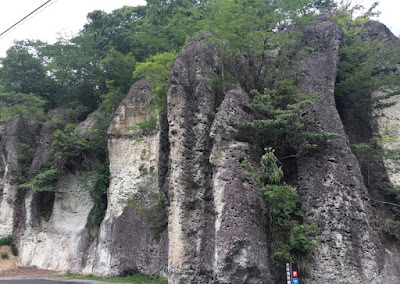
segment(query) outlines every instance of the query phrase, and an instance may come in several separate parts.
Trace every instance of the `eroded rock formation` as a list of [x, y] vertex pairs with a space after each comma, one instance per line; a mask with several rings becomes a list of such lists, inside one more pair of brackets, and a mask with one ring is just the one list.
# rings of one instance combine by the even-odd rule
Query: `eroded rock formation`
[[160, 274], [165, 275], [167, 267], [167, 251], [168, 239], [164, 231], [166, 226], [162, 224], [162, 217], [152, 221], [150, 214], [154, 214], [154, 210], [158, 210], [158, 214], [165, 215], [164, 208], [160, 208], [158, 202], [163, 199], [159, 194], [159, 180], [158, 168], [160, 152], [160, 132], [157, 128], [144, 133], [139, 129], [132, 129], [138, 124], [151, 119], [152, 115], [148, 113], [146, 107], [152, 102], [148, 94], [153, 89], [144, 79], [134, 84], [127, 96], [120, 105], [108, 130], [108, 145], [110, 164], [110, 182], [107, 212], [100, 229], [99, 240], [94, 263], [93, 272], [100, 275], [118, 275], [138, 271], [149, 275]]
[[241, 168], [240, 161], [245, 158], [249, 158], [252, 144], [236, 140], [237, 124], [251, 119], [250, 99], [248, 94], [239, 88], [226, 94], [222, 103], [218, 105], [218, 97], [211, 83], [213, 76], [216, 76], [216, 54], [210, 46], [205, 46], [203, 37], [190, 40], [185, 51], [179, 55], [171, 68], [168, 96], [169, 137], [171, 146], [168, 192], [169, 200], [169, 270], [171, 283], [266, 283], [270, 282], [269, 268], [266, 261], [268, 254], [266, 246], [262, 245], [266, 240], [265, 226], [262, 216], [263, 202], [259, 193], [251, 186], [249, 175]]
[[301, 60], [302, 73], [298, 80], [299, 87], [303, 93], [317, 93], [318, 97], [307, 110], [308, 114], [315, 122], [317, 128], [329, 132], [338, 134], [338, 138], [329, 140], [318, 150], [310, 151], [299, 156], [297, 160], [298, 178], [298, 186], [302, 198], [306, 221], [312, 224], [316, 224], [320, 229], [321, 243], [316, 246], [311, 255], [311, 260], [307, 267], [307, 283], [322, 283], [328, 281], [334, 281], [335, 283], [368, 282], [372, 281], [379, 273], [378, 259], [380, 242], [371, 220], [372, 216], [370, 205], [367, 199], [368, 195], [358, 163], [354, 155], [335, 105], [334, 90], [342, 33], [338, 25], [329, 20], [324, 20], [320, 23], [305, 29], [303, 39], [305, 45], [314, 48], [312, 52]]
[[[241, 122], [251, 121], [256, 115], [251, 106], [250, 90], [259, 78], [253, 78], [245, 56], [234, 62], [221, 60], [213, 48], [205, 44], [206, 34], [189, 41], [186, 48], [172, 65], [169, 79], [166, 112], [157, 117], [146, 109], [153, 102], [149, 94], [153, 89], [145, 79], [135, 83], [117, 110], [108, 131], [108, 145], [110, 170], [107, 212], [97, 235], [88, 233], [86, 222], [93, 205], [89, 192], [79, 181], [86, 174], [86, 170], [73, 170], [59, 179], [56, 193], [42, 193], [28, 194], [16, 210], [18, 179], [20, 168], [15, 140], [23, 136], [26, 127], [20, 118], [0, 127], [0, 237], [14, 233], [20, 249], [20, 261], [23, 266], [35, 265], [41, 268], [106, 275], [121, 275], [132, 272], [168, 276], [171, 283], [277, 283], [276, 272], [270, 261], [265, 204], [261, 193], [255, 189], [249, 173], [242, 168], [241, 161], [247, 159], [256, 163], [263, 152], [256, 137], [238, 127]], [[304, 94], [315, 93], [319, 95], [303, 113], [315, 121], [314, 130], [322, 130], [338, 134], [338, 138], [325, 141], [319, 150], [296, 149], [298, 153], [291, 161], [296, 169], [293, 175], [300, 193], [306, 224], [316, 224], [320, 229], [321, 242], [299, 264], [302, 271], [301, 283], [385, 283], [399, 279], [400, 251], [383, 240], [375, 226], [376, 213], [370, 202], [370, 195], [348, 137], [356, 136], [350, 127], [344, 128], [335, 104], [334, 93], [337, 68], [342, 40], [342, 30], [331, 19], [321, 18], [319, 22], [303, 30], [302, 44], [312, 48], [309, 54], [297, 58], [302, 68], [296, 83]], [[50, 125], [44, 125], [39, 133], [39, 146], [31, 167], [37, 169], [49, 158], [48, 152], [52, 141]], [[225, 90], [216, 89], [212, 82], [220, 73], [222, 63], [238, 82], [236, 87]], [[395, 105], [378, 122], [380, 128], [399, 119]], [[94, 119], [90, 117], [76, 128], [83, 136], [93, 125]], [[138, 124], [153, 119], [157, 127], [150, 129], [139, 129]], [[372, 22], [371, 35], [382, 33], [382, 27]], [[268, 68], [263, 62], [254, 63], [260, 74]], [[398, 178], [389, 171], [391, 182], [396, 185]]]

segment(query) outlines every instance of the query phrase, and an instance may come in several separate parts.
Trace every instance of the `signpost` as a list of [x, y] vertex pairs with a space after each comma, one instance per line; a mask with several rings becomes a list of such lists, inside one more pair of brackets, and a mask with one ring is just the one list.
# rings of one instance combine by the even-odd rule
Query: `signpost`
[[299, 278], [298, 272], [297, 265], [294, 263], [287, 262], [285, 265], [286, 273], [286, 284], [299, 284]]
[[292, 284], [292, 264], [288, 262], [285, 264], [286, 272], [286, 284]]

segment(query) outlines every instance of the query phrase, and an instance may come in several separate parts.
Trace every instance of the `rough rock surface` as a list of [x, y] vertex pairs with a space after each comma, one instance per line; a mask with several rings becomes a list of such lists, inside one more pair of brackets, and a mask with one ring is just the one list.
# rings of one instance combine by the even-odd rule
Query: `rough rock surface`
[[215, 283], [272, 283], [267, 260], [268, 255], [265, 230], [266, 226], [264, 202], [259, 193], [253, 186], [249, 174], [242, 167], [240, 162], [244, 159], [251, 160], [252, 153], [258, 152], [257, 144], [238, 140], [238, 133], [237, 124], [243, 122], [252, 120], [249, 96], [241, 88], [227, 93], [224, 100], [220, 106], [211, 128], [210, 135], [212, 139], [213, 147], [211, 152], [210, 161], [213, 168], [213, 193], [215, 217], [215, 240], [214, 265]]
[[[46, 192], [28, 193], [23, 203], [20, 214], [24, 213], [24, 219], [20, 225], [19, 246], [19, 259], [22, 266], [35, 266], [39, 268], [61, 271], [81, 272], [91, 266], [94, 252], [89, 237], [86, 227], [87, 218], [93, 206], [93, 202], [87, 188], [82, 185], [82, 181], [85, 177], [85, 172], [76, 169], [74, 173], [63, 174], [59, 179], [54, 192]], [[39, 146], [31, 166], [32, 170], [40, 169], [41, 165], [50, 159], [49, 151], [52, 140], [52, 133], [56, 127], [51, 123], [47, 123], [42, 126], [39, 135]], [[76, 128], [86, 131], [92, 127], [94, 122], [90, 115], [86, 120], [80, 123]], [[68, 119], [67, 113], [61, 109], [50, 110], [49, 116], [60, 115], [63, 120]]]
[[[37, 138], [35, 139], [39, 145], [33, 158], [30, 168], [31, 171], [36, 171], [40, 169], [43, 163], [47, 162], [51, 159], [51, 155], [50, 148], [51, 150], [51, 145], [54, 139], [52, 134], [56, 130], [58, 126], [56, 122], [49, 120], [41, 127], [40, 132]], [[66, 122], [69, 118], [69, 114], [65, 110], [61, 108], [57, 108], [51, 110], [47, 113], [48, 117], [53, 119], [57, 116], [62, 122]]]
[[249, 183], [248, 177], [240, 167], [240, 159], [248, 156], [249, 144], [235, 141], [235, 123], [249, 119], [249, 115], [241, 107], [249, 105], [249, 97], [241, 90], [236, 90], [229, 93], [221, 105], [217, 105], [217, 96], [212, 88], [211, 82], [216, 73], [216, 57], [211, 47], [204, 45], [204, 38], [200, 37], [189, 41], [186, 50], [180, 54], [171, 69], [168, 92], [168, 112], [170, 149], [170, 166], [168, 176], [169, 218], [169, 282], [174, 283], [268, 283], [270, 279], [268, 268], [266, 264], [267, 250], [264, 245], [266, 236], [262, 224], [262, 201]]
[[[127, 127], [132, 127], [151, 118], [145, 108], [152, 102], [148, 94], [153, 89], [144, 79], [133, 85], [129, 93], [120, 105], [108, 130], [109, 139], [108, 145], [110, 164], [110, 182], [107, 212], [100, 229], [99, 242], [93, 268], [93, 272], [100, 275], [117, 275], [137, 271], [147, 274], [165, 274], [167, 258], [167, 239], [155, 231], [152, 227], [156, 225], [151, 223], [147, 210], [142, 211], [139, 209], [154, 207], [153, 196], [158, 196], [159, 189], [158, 185], [159, 131], [154, 130], [149, 133], [140, 134]], [[134, 206], [128, 207], [128, 200], [132, 201]]]
[[308, 115], [315, 120], [316, 128], [338, 134], [339, 138], [330, 140], [318, 150], [305, 153], [297, 159], [298, 179], [298, 185], [302, 198], [302, 205], [305, 212], [305, 218], [308, 223], [316, 224], [320, 229], [321, 243], [314, 248], [307, 263], [305, 283], [357, 283], [366, 282], [371, 283], [377, 277], [380, 270], [379, 263], [380, 241], [371, 223], [371, 210], [367, 198], [367, 192], [358, 163], [350, 148], [349, 142], [335, 105], [334, 94], [334, 86], [342, 36], [342, 32], [335, 22], [323, 18], [320, 23], [305, 29], [303, 39], [305, 45], [313, 48], [312, 52], [300, 61], [303, 71], [298, 80], [299, 87], [303, 93], [318, 93], [318, 98], [314, 100], [308, 111]]
[[78, 174], [69, 174], [61, 177], [57, 184], [57, 190], [55, 194], [50, 219], [47, 220], [48, 216], [38, 213], [36, 209], [38, 200], [35, 196], [37, 194], [29, 194], [25, 200], [25, 208], [26, 212], [25, 227], [23, 233], [20, 237], [19, 246], [19, 259], [22, 266], [35, 266], [42, 269], [47, 269], [61, 271], [81, 272], [86, 265], [86, 255], [89, 244], [89, 237], [86, 228], [86, 221], [90, 211], [93, 207], [93, 203], [87, 189], [80, 185], [79, 180], [85, 177]]
[[18, 192], [18, 177], [20, 173], [20, 166], [18, 160], [19, 151], [18, 146], [21, 136], [23, 136], [27, 130], [25, 123], [22, 118], [17, 118], [10, 122], [0, 126], [0, 238], [7, 236], [12, 235], [14, 223], [14, 213]]

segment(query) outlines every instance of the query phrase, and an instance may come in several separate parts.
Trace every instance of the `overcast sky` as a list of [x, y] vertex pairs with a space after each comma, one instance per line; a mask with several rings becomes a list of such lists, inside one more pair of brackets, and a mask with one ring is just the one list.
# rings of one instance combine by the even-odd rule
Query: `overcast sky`
[[[140, 5], [145, 5], [145, 0], [52, 0], [49, 5], [34, 16], [26, 21], [21, 25], [0, 39], [0, 57], [4, 57], [6, 51], [12, 44], [14, 40], [33, 39], [39, 39], [53, 44], [60, 35], [69, 36], [76, 33], [82, 28], [86, 21], [86, 15], [90, 12], [97, 9], [109, 12], [125, 5], [135, 6]], [[0, 14], [0, 33], [5, 30], [39, 6], [48, 0], [9, 0], [7, 1], [1, 1]], [[380, 0], [379, 8], [382, 12], [379, 20], [388, 26], [396, 36], [400, 35], [400, 22], [399, 18], [400, 8], [400, 0]], [[358, 0], [363, 4], [368, 5], [375, 0]]]

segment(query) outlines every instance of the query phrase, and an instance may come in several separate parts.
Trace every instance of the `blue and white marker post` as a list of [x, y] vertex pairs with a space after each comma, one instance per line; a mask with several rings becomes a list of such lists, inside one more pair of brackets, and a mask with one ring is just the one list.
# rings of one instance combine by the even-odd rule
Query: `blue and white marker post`
[[288, 262], [287, 261], [285, 265], [286, 273], [286, 284], [292, 284], [292, 264]]
[[286, 284], [299, 284], [298, 272], [297, 265], [294, 263], [287, 262], [285, 265], [286, 273]]

